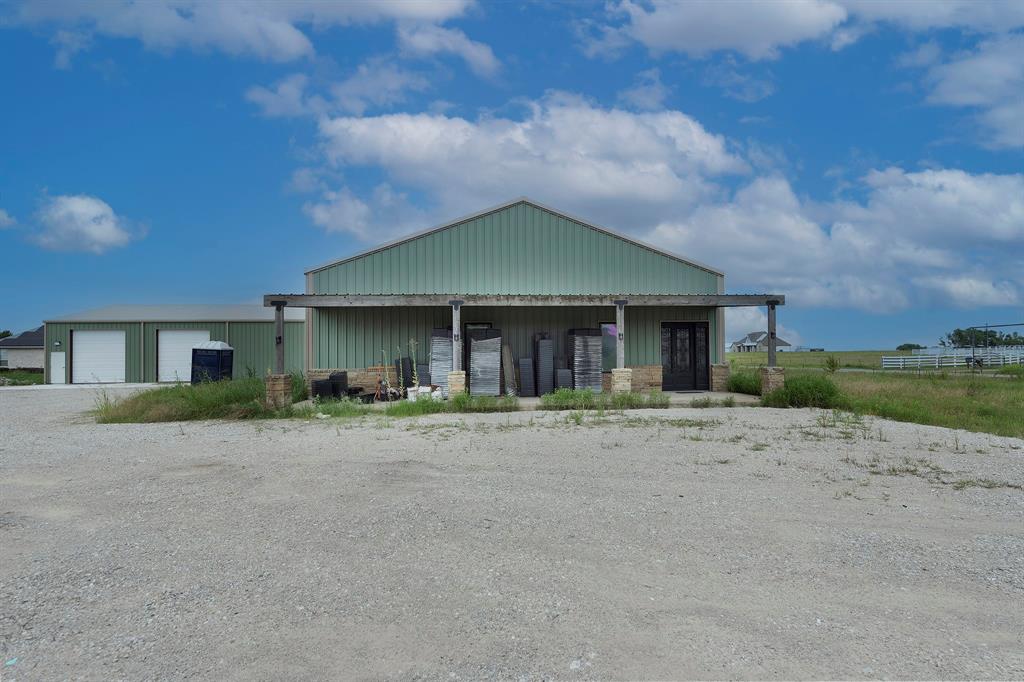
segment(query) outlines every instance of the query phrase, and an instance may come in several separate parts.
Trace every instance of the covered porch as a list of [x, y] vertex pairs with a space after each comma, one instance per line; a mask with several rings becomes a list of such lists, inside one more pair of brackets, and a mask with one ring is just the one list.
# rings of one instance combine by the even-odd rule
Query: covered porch
[[[556, 355], [565, 355], [561, 339], [570, 328], [599, 327], [603, 333], [604, 367], [611, 390], [722, 390], [727, 369], [724, 363], [724, 307], [766, 306], [771, 339], [775, 337], [776, 307], [784, 304], [784, 296], [769, 294], [636, 295], [630, 296], [588, 295], [519, 296], [434, 294], [430, 295], [267, 294], [263, 304], [275, 308], [277, 319], [283, 320], [285, 307], [307, 308], [307, 370], [358, 369], [378, 365], [381, 348], [390, 356], [396, 341], [401, 346], [410, 338], [429, 338], [431, 327], [451, 329], [452, 373], [465, 375], [465, 334], [470, 327], [487, 326], [502, 330], [503, 339], [517, 359], [529, 355], [530, 340], [535, 332], [550, 332], [557, 340]], [[685, 367], [695, 366], [692, 376], [674, 374], [671, 354], [677, 346], [692, 354]], [[284, 357], [283, 337], [277, 335], [277, 357]], [[776, 365], [774, 352], [769, 353], [769, 367]], [[703, 356], [690, 348], [703, 348]]]

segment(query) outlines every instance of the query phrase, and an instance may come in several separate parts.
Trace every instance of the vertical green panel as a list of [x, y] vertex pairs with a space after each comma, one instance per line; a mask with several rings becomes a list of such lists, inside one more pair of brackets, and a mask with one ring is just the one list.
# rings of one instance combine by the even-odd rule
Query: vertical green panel
[[518, 203], [500, 210], [329, 268], [314, 274], [314, 293], [327, 293], [556, 294], [671, 294], [718, 293], [718, 275], [529, 204]]
[[[249, 376], [263, 376], [274, 371], [274, 365], [276, 361], [275, 344], [275, 324], [271, 321], [264, 322], [231, 322], [229, 326], [229, 342], [234, 350], [233, 377], [238, 378]], [[305, 363], [305, 323], [301, 321], [286, 321], [284, 342], [285, 350], [285, 368], [288, 373], [303, 372]]]

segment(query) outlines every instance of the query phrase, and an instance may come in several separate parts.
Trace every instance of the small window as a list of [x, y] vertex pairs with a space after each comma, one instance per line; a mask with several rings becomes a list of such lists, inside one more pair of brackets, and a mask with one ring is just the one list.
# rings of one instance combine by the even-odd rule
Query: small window
[[616, 367], [617, 327], [614, 323], [601, 324], [602, 340], [602, 370], [608, 372]]

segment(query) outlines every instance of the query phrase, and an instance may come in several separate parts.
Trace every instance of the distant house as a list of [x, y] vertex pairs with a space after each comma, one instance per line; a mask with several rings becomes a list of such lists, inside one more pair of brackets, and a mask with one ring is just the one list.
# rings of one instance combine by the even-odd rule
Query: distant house
[[13, 369], [25, 369], [42, 370], [44, 366], [44, 339], [43, 327], [41, 326], [33, 330], [26, 331], [18, 335], [0, 339], [0, 368]]
[[[730, 346], [730, 352], [741, 352], [764, 351], [768, 351], [768, 333], [765, 331], [751, 332], [741, 339], [733, 342]], [[780, 351], [785, 347], [789, 347], [792, 345], [776, 335], [775, 341], [777, 350]]]

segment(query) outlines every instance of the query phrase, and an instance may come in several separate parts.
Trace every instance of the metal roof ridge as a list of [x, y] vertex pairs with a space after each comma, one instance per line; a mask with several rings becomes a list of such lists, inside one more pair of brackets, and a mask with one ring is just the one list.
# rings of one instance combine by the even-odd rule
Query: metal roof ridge
[[388, 249], [418, 238], [453, 227], [459, 224], [473, 220], [518, 204], [524, 203], [573, 221], [594, 230], [625, 241], [658, 254], [697, 268], [702, 269], [712, 274], [724, 277], [724, 272], [708, 265], [679, 255], [569, 213], [534, 200], [524, 194], [514, 199], [460, 217], [453, 220], [406, 235], [343, 258], [335, 259], [305, 271], [307, 275]]

